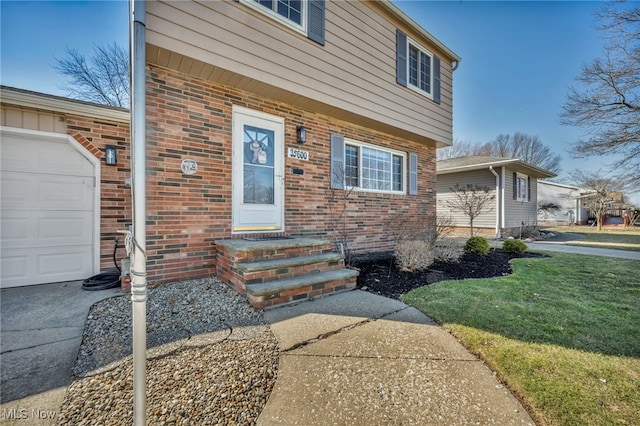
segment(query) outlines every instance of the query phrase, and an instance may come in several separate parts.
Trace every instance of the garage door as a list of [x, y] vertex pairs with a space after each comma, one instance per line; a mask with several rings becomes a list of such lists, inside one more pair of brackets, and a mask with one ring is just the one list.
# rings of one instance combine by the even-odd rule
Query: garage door
[[96, 272], [98, 261], [97, 253], [96, 194], [96, 171], [99, 165], [76, 141], [65, 135], [17, 130], [3, 128], [1, 135], [0, 149], [1, 197], [1, 287], [9, 287], [74, 280], [87, 278]]

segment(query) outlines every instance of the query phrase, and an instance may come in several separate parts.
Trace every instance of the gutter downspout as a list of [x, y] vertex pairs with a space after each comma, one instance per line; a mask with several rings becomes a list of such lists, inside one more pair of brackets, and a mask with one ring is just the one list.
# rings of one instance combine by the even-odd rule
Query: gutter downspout
[[500, 198], [501, 200], [500, 193], [500, 178], [493, 168], [493, 166], [489, 166], [489, 169], [496, 179], [496, 236], [495, 234], [496, 239], [499, 238], [500, 222]]
[[146, 426], [146, 324], [147, 277], [146, 256], [146, 103], [145, 94], [146, 74], [145, 70], [146, 26], [146, 5], [144, 0], [129, 0], [130, 8], [130, 26], [131, 96], [132, 103], [131, 114], [131, 152], [133, 229], [131, 271], [132, 285], [131, 289], [133, 341], [133, 418], [135, 426]]

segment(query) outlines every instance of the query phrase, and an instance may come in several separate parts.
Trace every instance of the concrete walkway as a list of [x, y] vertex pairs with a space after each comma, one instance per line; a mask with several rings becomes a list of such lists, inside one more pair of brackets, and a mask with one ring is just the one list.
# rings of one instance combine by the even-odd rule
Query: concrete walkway
[[480, 360], [470, 353], [453, 337], [420, 312], [398, 301], [356, 290], [292, 306], [277, 308], [266, 312], [265, 316], [282, 349], [277, 382], [268, 402], [258, 420], [259, 425], [460, 425], [474, 424], [489, 425], [534, 425], [533, 421], [518, 400], [503, 386]]
[[120, 288], [98, 291], [83, 291], [79, 281], [1, 289], [0, 353], [1, 401], [0, 424], [39, 425], [57, 424], [57, 416], [68, 386], [71, 382], [71, 369], [75, 362], [82, 339], [85, 323], [90, 307], [99, 300], [122, 294]]

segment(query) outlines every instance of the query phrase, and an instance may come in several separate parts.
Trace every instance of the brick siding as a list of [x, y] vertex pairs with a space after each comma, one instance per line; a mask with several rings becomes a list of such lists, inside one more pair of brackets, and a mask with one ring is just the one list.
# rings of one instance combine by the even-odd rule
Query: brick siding
[[[118, 264], [126, 254], [123, 244], [124, 238], [118, 231], [127, 229], [127, 225], [132, 223], [131, 204], [131, 189], [125, 185], [125, 179], [130, 176], [130, 154], [129, 123], [118, 122], [72, 115], [66, 115], [67, 133], [101, 161], [100, 196], [100, 270], [110, 269], [114, 267], [113, 259], [114, 237], [119, 236], [118, 250], [116, 256]], [[117, 151], [117, 166], [107, 166], [104, 162], [105, 145], [116, 145]]]
[[[348, 231], [352, 247], [359, 252], [389, 250], [391, 244], [383, 229], [383, 218], [403, 210], [415, 215], [435, 216], [435, 149], [386, 134], [376, 132], [330, 117], [299, 109], [230, 87], [198, 79], [151, 65], [147, 70], [147, 153], [148, 157], [147, 240], [149, 282], [160, 283], [212, 275], [216, 273], [214, 239], [231, 238], [232, 208], [232, 106], [237, 105], [285, 118], [285, 147], [301, 147], [296, 142], [296, 125], [304, 125], [307, 129], [307, 142], [302, 148], [309, 152], [309, 161], [285, 158], [285, 221], [286, 235], [331, 238], [331, 206], [329, 202], [330, 134], [335, 133], [363, 142], [408, 153], [418, 153], [418, 196], [359, 192], [353, 190], [348, 199]], [[181, 173], [180, 164], [186, 157], [198, 162], [198, 173], [190, 176]], [[304, 175], [293, 175], [293, 167], [304, 169]]]

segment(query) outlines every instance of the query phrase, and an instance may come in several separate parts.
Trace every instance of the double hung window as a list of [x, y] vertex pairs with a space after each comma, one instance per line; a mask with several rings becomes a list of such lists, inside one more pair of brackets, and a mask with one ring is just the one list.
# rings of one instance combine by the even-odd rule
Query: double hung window
[[398, 29], [396, 32], [396, 77], [397, 83], [405, 87], [411, 88], [430, 98], [438, 105], [441, 101], [441, 95], [440, 58], [431, 52], [411, 39], [403, 32]]
[[514, 199], [518, 201], [527, 201], [529, 198], [529, 181], [528, 176], [518, 173], [514, 173]]
[[419, 48], [415, 45], [409, 42], [409, 58], [408, 65], [409, 85], [430, 95], [431, 95], [432, 79], [432, 75], [431, 71], [432, 65], [432, 56]]

